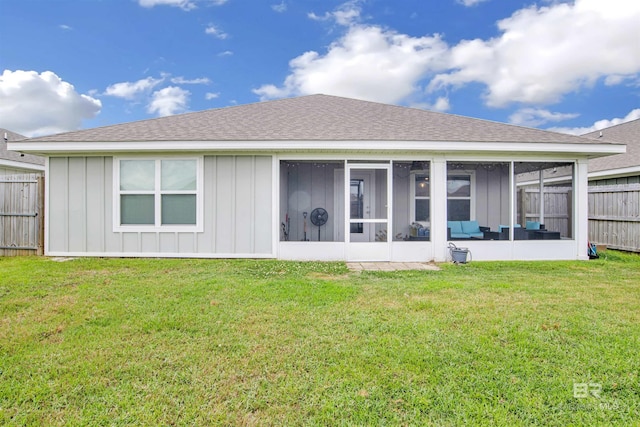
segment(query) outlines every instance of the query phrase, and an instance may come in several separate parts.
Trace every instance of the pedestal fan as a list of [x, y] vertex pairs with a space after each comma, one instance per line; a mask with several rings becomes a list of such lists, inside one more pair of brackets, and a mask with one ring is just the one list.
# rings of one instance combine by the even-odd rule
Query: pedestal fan
[[320, 230], [321, 226], [325, 225], [328, 219], [328, 215], [327, 211], [323, 208], [316, 208], [311, 212], [310, 219], [312, 224], [318, 227], [318, 241], [320, 241]]

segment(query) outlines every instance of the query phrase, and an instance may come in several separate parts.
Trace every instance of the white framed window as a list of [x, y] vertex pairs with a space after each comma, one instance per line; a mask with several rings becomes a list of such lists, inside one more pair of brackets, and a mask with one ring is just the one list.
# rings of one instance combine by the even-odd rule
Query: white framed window
[[418, 222], [425, 227], [430, 227], [430, 212], [431, 208], [430, 204], [431, 200], [430, 195], [430, 170], [420, 170], [418, 171], [411, 171], [410, 176], [410, 223]]
[[202, 231], [203, 205], [202, 197], [203, 163], [202, 157], [170, 157], [148, 158], [133, 157], [129, 158], [114, 158], [114, 231]]
[[447, 221], [467, 221], [475, 218], [475, 175], [474, 171], [450, 171], [447, 176]]

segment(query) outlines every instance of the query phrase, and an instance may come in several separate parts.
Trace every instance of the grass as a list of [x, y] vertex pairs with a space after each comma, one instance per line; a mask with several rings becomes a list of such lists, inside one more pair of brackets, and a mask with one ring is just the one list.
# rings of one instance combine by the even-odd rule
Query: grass
[[608, 251], [602, 259], [585, 262], [497, 262], [442, 266], [442, 271], [378, 272], [350, 273], [342, 263], [305, 263], [245, 260], [165, 260], [79, 259], [60, 263], [44, 258], [0, 258], [0, 425], [277, 425], [637, 425], [640, 415], [640, 256]]

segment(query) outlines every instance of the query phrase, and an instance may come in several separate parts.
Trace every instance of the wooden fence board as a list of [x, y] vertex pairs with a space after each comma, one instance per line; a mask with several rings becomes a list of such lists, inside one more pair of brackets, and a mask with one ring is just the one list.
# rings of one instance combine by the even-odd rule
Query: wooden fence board
[[[543, 222], [547, 230], [559, 231], [562, 237], [572, 237], [572, 189], [569, 187], [544, 187], [544, 218]], [[518, 222], [524, 226], [527, 221], [540, 221], [539, 194], [539, 188], [527, 187], [519, 190], [519, 201]]]
[[6, 175], [0, 176], [0, 256], [43, 255], [44, 197], [44, 178], [37, 174], [26, 174], [24, 175]]
[[611, 248], [640, 252], [640, 183], [629, 184], [594, 186], [589, 187], [589, 238], [591, 242], [605, 245]]

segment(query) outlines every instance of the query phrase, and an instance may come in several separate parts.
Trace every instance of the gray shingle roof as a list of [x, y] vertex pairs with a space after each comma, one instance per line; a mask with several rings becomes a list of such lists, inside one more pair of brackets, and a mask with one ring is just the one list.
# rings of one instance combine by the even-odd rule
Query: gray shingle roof
[[580, 137], [448, 114], [326, 95], [312, 95], [203, 111], [35, 138], [26, 142], [109, 142], [172, 141], [405, 141], [520, 142], [581, 143], [589, 142]]
[[39, 165], [44, 165], [46, 160], [42, 157], [28, 154], [21, 154], [21, 153], [8, 150], [4, 139], [5, 133], [7, 137], [7, 141], [18, 141], [26, 139], [26, 136], [24, 136], [6, 129], [0, 128], [0, 159], [8, 160], [18, 162]]
[[597, 131], [585, 134], [584, 137], [602, 142], [621, 143], [628, 145], [626, 154], [620, 154], [589, 160], [589, 171], [594, 172], [640, 166], [640, 118], [632, 121], [624, 123]]

